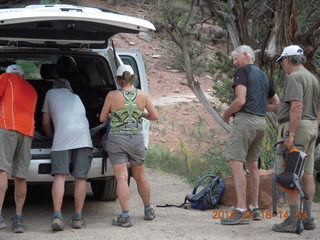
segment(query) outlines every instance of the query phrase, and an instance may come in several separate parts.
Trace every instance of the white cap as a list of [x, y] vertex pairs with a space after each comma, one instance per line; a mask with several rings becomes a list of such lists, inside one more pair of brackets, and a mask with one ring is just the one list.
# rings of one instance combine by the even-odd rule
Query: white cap
[[13, 65], [9, 65], [6, 70], [6, 73], [11, 73], [16, 74], [22, 76], [24, 75], [24, 72], [22, 68], [21, 67], [21, 66], [14, 64]]
[[291, 45], [289, 46], [284, 48], [284, 49], [281, 55], [276, 61], [276, 62], [280, 61], [283, 57], [290, 56], [294, 56], [298, 55], [299, 56], [303, 56], [304, 54], [304, 53], [301, 47], [297, 45]]
[[134, 72], [131, 66], [129, 65], [122, 64], [124, 65], [120, 65], [117, 70], [116, 75], [117, 76], [123, 76], [123, 73], [126, 71], [130, 72], [130, 74], [134, 74]]

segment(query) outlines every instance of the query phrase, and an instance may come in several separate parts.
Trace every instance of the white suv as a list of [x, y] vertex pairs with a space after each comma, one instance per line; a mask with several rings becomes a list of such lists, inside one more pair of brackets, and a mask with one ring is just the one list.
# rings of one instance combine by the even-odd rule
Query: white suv
[[[79, 95], [85, 107], [91, 130], [94, 148], [92, 165], [88, 176], [95, 198], [99, 200], [116, 200], [116, 182], [113, 170], [108, 158], [108, 153], [104, 151], [100, 141], [107, 129], [99, 122], [99, 114], [103, 105], [106, 94], [110, 91], [118, 88], [115, 78], [115, 72], [118, 65], [123, 63], [131, 65], [138, 76], [136, 87], [147, 92], [147, 80], [144, 66], [140, 51], [132, 49], [118, 49], [114, 51], [110, 44], [110, 38], [118, 33], [136, 33], [155, 30], [153, 24], [148, 21], [128, 16], [103, 9], [88, 7], [60, 4], [62, 5], [32, 5], [22, 8], [0, 9], [0, 73], [4, 72], [7, 66], [14, 63], [21, 65], [24, 70], [27, 81], [33, 85], [37, 92], [38, 98], [35, 116], [35, 133], [31, 150], [32, 156], [27, 181], [33, 183], [52, 182], [53, 178], [50, 174], [51, 169], [50, 152], [52, 141], [45, 137], [41, 124], [41, 110], [45, 94], [52, 87], [52, 83], [55, 77], [55, 64], [60, 56], [71, 56], [77, 61], [77, 68], [70, 82], [74, 92]], [[148, 121], [144, 120], [144, 130], [145, 142], [147, 147], [149, 125]]]

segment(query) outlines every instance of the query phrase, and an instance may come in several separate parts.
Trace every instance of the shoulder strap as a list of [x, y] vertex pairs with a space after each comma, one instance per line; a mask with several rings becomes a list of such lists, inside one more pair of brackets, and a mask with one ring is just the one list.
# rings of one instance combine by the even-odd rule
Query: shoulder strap
[[198, 180], [197, 181], [193, 189], [192, 194], [196, 194], [198, 188], [204, 180], [208, 177], [210, 177], [214, 179], [214, 178], [218, 178], [220, 177], [214, 174], [208, 174], [203, 176]]

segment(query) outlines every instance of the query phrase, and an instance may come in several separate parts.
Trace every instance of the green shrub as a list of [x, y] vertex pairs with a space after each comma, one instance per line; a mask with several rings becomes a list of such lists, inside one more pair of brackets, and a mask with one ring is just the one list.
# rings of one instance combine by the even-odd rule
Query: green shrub
[[218, 174], [224, 177], [231, 175], [230, 169], [221, 149], [213, 147], [208, 149], [203, 155], [198, 154], [191, 152], [181, 141], [180, 149], [182, 149], [178, 152], [172, 152], [167, 148], [160, 144], [150, 145], [147, 154], [146, 167], [157, 169], [160, 172], [165, 172], [179, 175], [185, 177], [189, 183], [193, 183], [201, 176], [210, 173]]

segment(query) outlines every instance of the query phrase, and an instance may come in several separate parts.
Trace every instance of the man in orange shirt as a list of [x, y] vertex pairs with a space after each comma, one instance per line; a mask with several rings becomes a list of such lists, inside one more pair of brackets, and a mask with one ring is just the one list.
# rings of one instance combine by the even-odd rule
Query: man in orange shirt
[[13, 232], [18, 233], [24, 232], [24, 225], [22, 217], [22, 211], [26, 196], [27, 188], [26, 179], [31, 158], [30, 151], [32, 141], [32, 137], [34, 133], [34, 114], [36, 106], [37, 94], [35, 90], [23, 77], [23, 69], [18, 65], [11, 65], [7, 67], [6, 73], [0, 74], [0, 163], [0, 229], [6, 228], [6, 224], [1, 214], [4, 199], [8, 184], [8, 173], [14, 178], [15, 190], [14, 195], [16, 207], [16, 214], [13, 219], [12, 228]]

